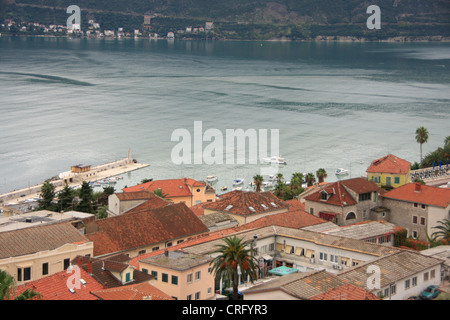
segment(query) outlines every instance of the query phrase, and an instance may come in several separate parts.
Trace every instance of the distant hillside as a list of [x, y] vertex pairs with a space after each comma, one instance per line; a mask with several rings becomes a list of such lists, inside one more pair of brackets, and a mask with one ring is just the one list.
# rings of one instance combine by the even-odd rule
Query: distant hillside
[[[64, 9], [73, 4], [79, 5], [84, 15], [89, 15], [100, 21], [102, 15], [115, 15], [114, 21], [118, 15], [124, 16], [118, 20], [134, 21], [131, 25], [139, 27], [142, 23], [144, 14], [158, 15], [152, 22], [157, 30], [164, 32], [170, 29], [170, 23], [174, 24], [172, 28], [181, 27], [180, 23], [200, 24], [206, 21], [213, 21], [222, 37], [249, 38], [285, 37], [293, 39], [303, 39], [334, 36], [363, 37], [371, 39], [380, 39], [399, 36], [413, 37], [450, 36], [450, 0], [384, 0], [372, 1], [350, 0], [154, 0], [44, 0], [2, 0], [9, 3], [8, 9], [0, 11], [0, 18], [13, 14], [31, 17], [38, 11], [48, 20], [52, 15], [56, 19], [55, 10], [64, 14], [59, 19], [68, 19]], [[369, 16], [365, 11], [369, 5], [378, 5], [381, 10], [382, 30], [367, 30], [366, 21]]]

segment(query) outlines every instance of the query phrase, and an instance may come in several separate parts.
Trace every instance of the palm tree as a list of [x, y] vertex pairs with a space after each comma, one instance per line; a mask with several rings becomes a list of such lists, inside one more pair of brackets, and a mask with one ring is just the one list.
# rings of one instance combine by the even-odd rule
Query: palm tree
[[159, 188], [155, 190], [154, 189], [153, 193], [158, 196], [162, 198], [165, 198], [169, 195], [165, 193], [164, 193], [161, 188]]
[[[254, 256], [254, 250], [251, 246], [252, 240], [243, 242], [243, 240], [234, 236], [233, 237], [222, 239], [226, 243], [222, 245], [217, 245], [217, 250], [213, 252], [221, 254], [215, 258], [209, 263], [213, 265], [212, 272], [214, 272], [216, 281], [221, 281], [223, 280], [232, 282], [233, 292], [233, 300], [238, 300], [238, 292], [239, 278], [238, 267], [242, 277], [245, 278], [249, 277], [252, 284], [256, 277], [259, 270], [257, 259]], [[250, 246], [250, 250], [246, 248]]]
[[444, 221], [438, 221], [439, 224], [442, 224], [440, 225], [432, 228], [440, 230], [440, 231], [433, 232], [431, 236], [435, 239], [438, 237], [441, 237], [447, 241], [450, 241], [450, 220], [446, 219], [442, 220]]
[[276, 176], [277, 182], [277, 184], [281, 185], [281, 184], [283, 180], [283, 175], [282, 173], [278, 173]]
[[301, 188], [301, 187], [303, 183], [303, 174], [298, 172], [295, 172], [292, 174], [291, 181], [290, 185], [291, 189], [297, 189]]
[[422, 153], [422, 145], [428, 141], [428, 131], [425, 127], [421, 126], [422, 127], [417, 128], [416, 133], [416, 140], [420, 145], [420, 162], [422, 165], [422, 158], [423, 160]]
[[260, 192], [261, 191], [261, 187], [263, 183], [264, 180], [262, 176], [258, 174], [253, 177], [255, 186], [255, 190], [256, 192]]
[[15, 283], [14, 278], [5, 271], [0, 269], [0, 300], [9, 300], [13, 298], [15, 300], [21, 300], [40, 299], [40, 294], [32, 290], [28, 289], [19, 295], [15, 296]]
[[320, 183], [324, 182], [324, 180], [327, 176], [327, 173], [325, 169], [324, 168], [320, 168], [316, 171], [316, 175], [318, 179], [319, 184]]
[[315, 181], [315, 177], [313, 173], [307, 173], [305, 179], [306, 182], [308, 187], [312, 186], [313, 185]]
[[444, 141], [444, 148], [448, 146], [450, 147], [450, 136], [447, 136]]

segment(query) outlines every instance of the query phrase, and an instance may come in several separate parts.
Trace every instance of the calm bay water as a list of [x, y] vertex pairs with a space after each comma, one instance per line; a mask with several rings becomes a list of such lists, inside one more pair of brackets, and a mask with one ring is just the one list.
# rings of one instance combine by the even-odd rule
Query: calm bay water
[[171, 159], [171, 150], [177, 143], [171, 141], [172, 132], [178, 128], [185, 128], [193, 134], [194, 121], [202, 121], [203, 129], [216, 128], [225, 133], [225, 129], [280, 129], [280, 152], [289, 164], [280, 170], [288, 180], [293, 172], [313, 172], [322, 167], [328, 171], [327, 181], [336, 180], [335, 169], [339, 167], [350, 169], [352, 178], [364, 174], [371, 161], [390, 152], [412, 162], [420, 160], [419, 146], [415, 141], [415, 128], [424, 125], [430, 132], [429, 142], [423, 146], [425, 154], [442, 145], [445, 137], [450, 135], [450, 43], [333, 43], [178, 41], [132, 39], [112, 40], [49, 38], [0, 37], [0, 193], [36, 184], [69, 169], [74, 164], [99, 164], [126, 157], [128, 148], [139, 162], [148, 163], [150, 167], [124, 175], [116, 189], [137, 184], [143, 178], [165, 179], [187, 177], [202, 179], [209, 174], [219, 175], [218, 187], [225, 185], [231, 188], [233, 178], [244, 177], [248, 183], [260, 170], [260, 165], [175, 165]]

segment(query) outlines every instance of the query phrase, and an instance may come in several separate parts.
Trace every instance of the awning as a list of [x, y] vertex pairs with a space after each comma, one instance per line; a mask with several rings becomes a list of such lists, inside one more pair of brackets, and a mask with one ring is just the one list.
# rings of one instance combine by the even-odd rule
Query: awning
[[319, 217], [325, 220], [334, 220], [338, 214], [337, 213], [327, 212], [319, 212]]
[[301, 256], [303, 253], [303, 248], [297, 247], [295, 251], [295, 255]]
[[290, 274], [299, 272], [298, 271], [298, 269], [286, 267], [287, 266], [281, 266], [274, 269], [267, 271], [270, 273], [275, 275], [279, 275], [280, 276]]
[[314, 250], [311, 250], [307, 249], [305, 255], [307, 258], [311, 258], [314, 254], [315, 253]]
[[269, 255], [265, 254], [267, 255], [262, 255], [261, 258], [263, 258], [265, 260], [273, 260], [273, 257]]
[[292, 246], [288, 245], [286, 245], [285, 250], [284, 249], [285, 253], [290, 254], [292, 249]]
[[278, 251], [282, 251], [284, 246], [282, 243], [277, 243], [276, 246], [276, 250]]

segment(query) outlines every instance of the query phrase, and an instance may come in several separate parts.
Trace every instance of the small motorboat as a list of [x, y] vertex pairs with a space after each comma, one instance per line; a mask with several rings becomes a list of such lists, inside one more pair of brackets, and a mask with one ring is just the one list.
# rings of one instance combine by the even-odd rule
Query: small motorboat
[[272, 164], [287, 164], [286, 160], [283, 157], [279, 156], [273, 156], [268, 158], [264, 158], [262, 159], [265, 163]]
[[244, 183], [244, 178], [237, 178], [236, 180], [235, 178], [233, 185], [240, 185]]
[[222, 186], [220, 190], [223, 191], [225, 191], [229, 188], [226, 186]]
[[347, 175], [349, 173], [348, 170], [342, 168], [338, 168], [335, 173], [337, 175]]
[[218, 177], [214, 175], [210, 175], [206, 177], [206, 181], [211, 182], [217, 181], [218, 179]]

